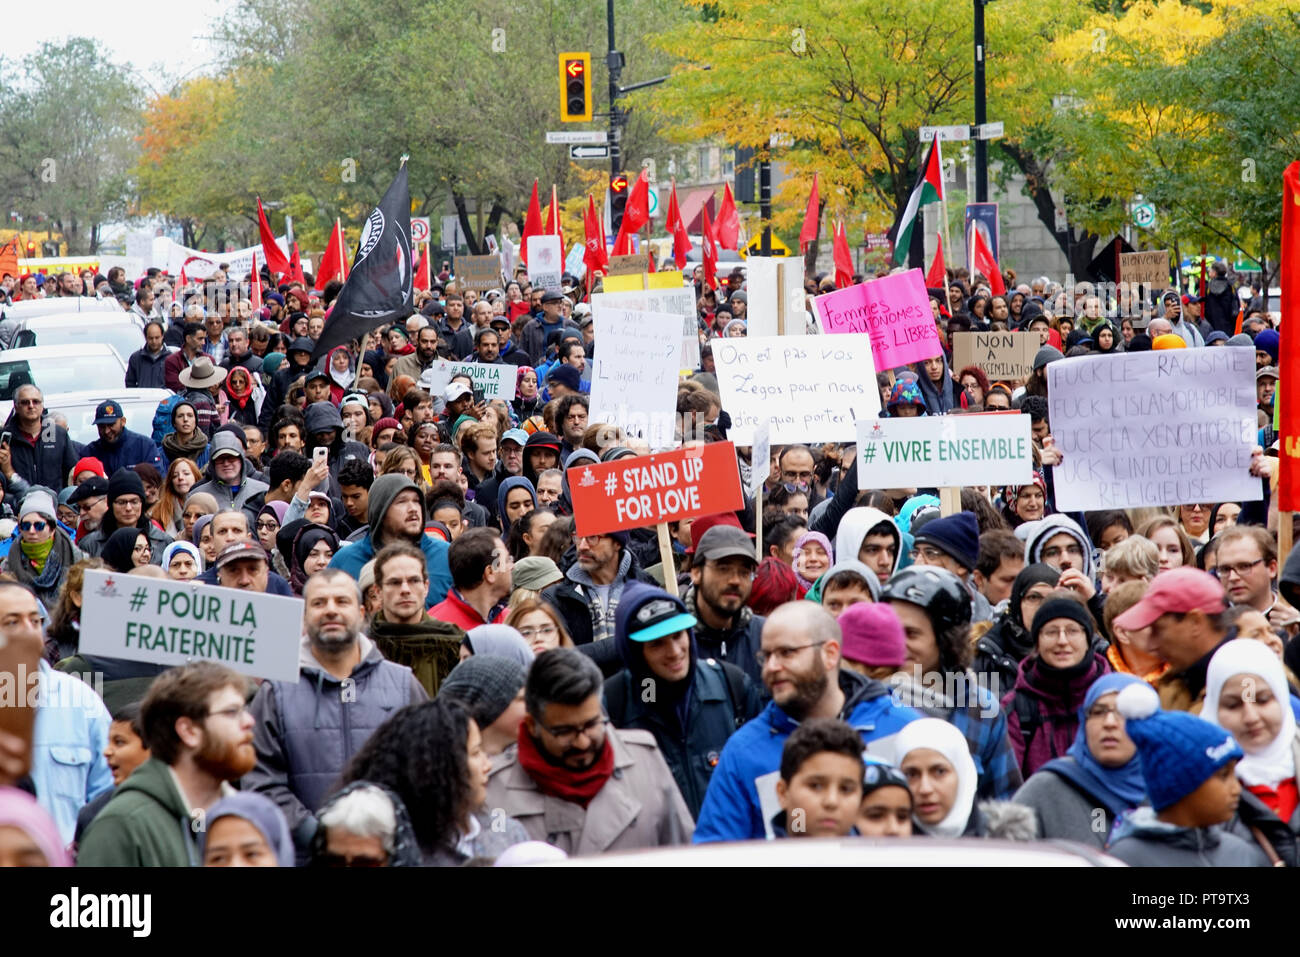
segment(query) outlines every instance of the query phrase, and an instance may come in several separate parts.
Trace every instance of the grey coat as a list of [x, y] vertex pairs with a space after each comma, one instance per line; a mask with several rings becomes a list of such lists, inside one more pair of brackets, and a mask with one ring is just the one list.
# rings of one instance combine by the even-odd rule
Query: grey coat
[[426, 701], [428, 696], [408, 668], [385, 660], [370, 639], [361, 635], [361, 661], [345, 683], [324, 670], [312, 655], [305, 635], [300, 641], [300, 678], [296, 683], [268, 680], [261, 683], [250, 709], [256, 722], [253, 739], [258, 763], [243, 779], [243, 789], [261, 792], [275, 801], [287, 819], [302, 861], [317, 827], [315, 813], [349, 761], [377, 728], [402, 707]]
[[585, 809], [578, 804], [543, 794], [518, 762], [516, 745], [494, 758], [488, 784], [486, 805], [518, 820], [531, 839], [552, 844], [573, 857], [650, 847], [690, 844], [694, 822], [651, 732], [617, 729], [606, 723], [606, 735], [614, 750], [615, 771]]
[[1219, 827], [1199, 828], [1185, 828], [1159, 821], [1151, 807], [1143, 806], [1123, 818], [1115, 838], [1107, 852], [1130, 866], [1189, 867], [1213, 867], [1270, 866], [1267, 857], [1259, 847]]
[[1080, 790], [1058, 774], [1047, 770], [1040, 770], [1029, 778], [1014, 795], [1014, 803], [1031, 807], [1036, 811], [1038, 822], [1037, 838], [1042, 839], [1064, 839], [1104, 849], [1115, 818], [1104, 805], [1090, 799]]
[[468, 856], [457, 848], [439, 848], [423, 853], [425, 866], [461, 866], [473, 859], [479, 859], [495, 861], [508, 847], [529, 841], [530, 837], [519, 822], [509, 817], [502, 819], [497, 815], [495, 827], [492, 814], [479, 812], [476, 816], [479, 826], [479, 832], [470, 842], [472, 851]]

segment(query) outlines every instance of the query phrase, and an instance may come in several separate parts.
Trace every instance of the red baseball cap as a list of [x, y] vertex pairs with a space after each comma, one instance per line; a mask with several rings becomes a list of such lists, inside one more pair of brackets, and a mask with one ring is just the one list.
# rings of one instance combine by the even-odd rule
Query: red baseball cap
[[1135, 605], [1114, 619], [1114, 624], [1128, 631], [1140, 630], [1147, 627], [1164, 614], [1183, 614], [1195, 610], [1213, 614], [1221, 612], [1226, 608], [1225, 592], [1217, 578], [1207, 572], [1191, 567], [1180, 567], [1161, 573], [1155, 578], [1142, 599]]
[[[744, 532], [744, 530], [738, 517], [734, 512], [724, 512], [700, 517], [694, 520], [691, 525], [691, 548], [686, 552], [693, 555], [698, 546], [701, 538], [708, 530], [716, 526], [731, 526]], [[752, 533], [746, 533], [752, 538]]]

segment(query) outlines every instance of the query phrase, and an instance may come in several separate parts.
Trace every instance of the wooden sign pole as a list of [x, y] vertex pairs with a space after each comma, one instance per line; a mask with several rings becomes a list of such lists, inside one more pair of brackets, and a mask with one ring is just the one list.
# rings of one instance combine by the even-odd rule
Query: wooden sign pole
[[658, 523], [656, 527], [661, 561], [663, 569], [664, 587], [669, 594], [675, 597], [679, 597], [676, 569], [673, 557], [668, 523]]
[[940, 489], [941, 516], [946, 517], [961, 512], [960, 487], [944, 487]]
[[[763, 487], [760, 486], [755, 497], [755, 525], [756, 561], [761, 563], [763, 559]], [[756, 462], [752, 467], [757, 467]]]
[[784, 276], [784, 269], [779, 261], [776, 269], [777, 327], [778, 335], [783, 337], [786, 333], [786, 302]]
[[1291, 511], [1278, 511], [1278, 554], [1280, 562], [1285, 562], [1293, 547], [1293, 520]]

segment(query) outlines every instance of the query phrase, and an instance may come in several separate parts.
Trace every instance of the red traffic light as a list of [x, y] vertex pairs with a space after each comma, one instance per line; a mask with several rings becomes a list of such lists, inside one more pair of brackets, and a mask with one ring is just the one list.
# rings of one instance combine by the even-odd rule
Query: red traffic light
[[566, 61], [566, 72], [569, 77], [577, 78], [583, 76], [585, 69], [584, 61], [575, 59]]

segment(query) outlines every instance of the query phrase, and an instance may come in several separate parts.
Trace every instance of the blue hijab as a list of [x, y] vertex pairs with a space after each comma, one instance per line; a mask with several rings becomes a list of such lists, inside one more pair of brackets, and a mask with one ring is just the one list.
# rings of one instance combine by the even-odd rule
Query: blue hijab
[[1137, 753], [1125, 764], [1117, 768], [1105, 767], [1093, 756], [1087, 746], [1086, 733], [1087, 712], [1101, 696], [1118, 691], [1131, 684], [1144, 684], [1141, 680], [1131, 675], [1112, 673], [1099, 678], [1089, 687], [1079, 713], [1080, 723], [1076, 736], [1065, 757], [1055, 759], [1044, 765], [1043, 770], [1051, 771], [1067, 779], [1105, 806], [1115, 817], [1138, 806], [1146, 799], [1146, 790]]
[[530, 480], [522, 476], [512, 476], [505, 479], [500, 483], [497, 497], [498, 515], [502, 529], [508, 532], [511, 524], [506, 515], [506, 500], [509, 492], [517, 488], [525, 488], [530, 494], [534, 510], [537, 506], [537, 499], [534, 487]]

